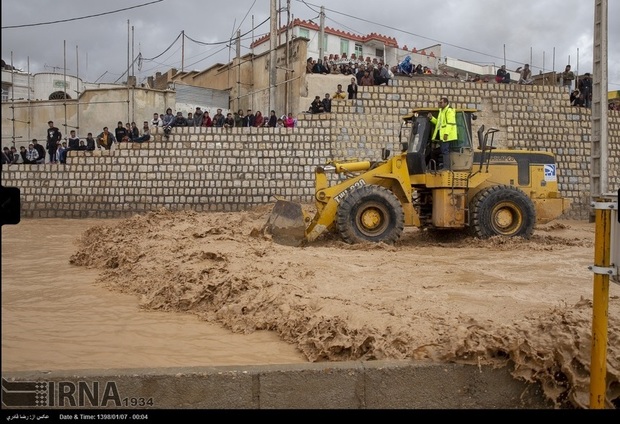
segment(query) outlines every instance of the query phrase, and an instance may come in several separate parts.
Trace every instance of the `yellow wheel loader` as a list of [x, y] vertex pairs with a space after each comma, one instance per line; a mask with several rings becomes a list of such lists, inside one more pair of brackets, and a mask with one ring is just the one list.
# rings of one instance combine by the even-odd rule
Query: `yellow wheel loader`
[[[570, 202], [562, 197], [558, 191], [556, 162], [552, 153], [537, 151], [496, 149], [493, 145], [495, 135], [499, 130], [482, 126], [477, 131], [479, 145], [475, 149], [472, 144], [472, 123], [476, 118], [474, 109], [456, 110], [458, 140], [450, 142], [450, 153], [446, 165], [440, 162], [438, 141], [431, 140], [434, 128], [428, 113], [437, 114], [437, 108], [419, 108], [404, 116], [399, 137], [402, 141], [408, 133], [407, 142], [400, 142], [402, 152], [392, 155], [388, 149], [383, 149], [381, 161], [332, 161], [315, 169], [315, 212], [313, 216], [305, 212], [302, 205], [278, 198], [265, 227], [277, 243], [296, 246], [313, 241], [326, 232], [338, 233], [347, 243], [378, 242], [392, 244], [399, 239], [405, 227], [410, 226], [433, 230], [456, 230], [469, 229], [474, 236], [485, 238], [497, 235], [530, 238], [536, 224], [552, 221], [567, 211]], [[339, 181], [333, 175], [345, 179]]]

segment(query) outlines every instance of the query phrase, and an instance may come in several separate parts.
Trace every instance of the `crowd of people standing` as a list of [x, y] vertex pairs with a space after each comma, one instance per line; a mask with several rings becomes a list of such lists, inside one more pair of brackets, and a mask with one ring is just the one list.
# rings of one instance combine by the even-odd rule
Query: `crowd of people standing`
[[[229, 112], [224, 116], [223, 109], [218, 109], [212, 117], [209, 111], [196, 107], [194, 112], [189, 112], [185, 116], [181, 110], [173, 114], [171, 107], [161, 114], [154, 112], [151, 120], [143, 122], [142, 128], [138, 127], [135, 122], [125, 123], [119, 120], [113, 132], [106, 127], [95, 138], [90, 131], [85, 138], [78, 137], [75, 130], [70, 130], [69, 136], [63, 139], [61, 132], [50, 119], [46, 133], [46, 142], [44, 147], [35, 137], [27, 146], [21, 146], [18, 151], [15, 146], [3, 148], [1, 159], [3, 164], [44, 164], [48, 158], [49, 163], [65, 164], [69, 152], [76, 151], [110, 150], [118, 143], [142, 143], [151, 140], [151, 132], [154, 127], [162, 127], [166, 138], [174, 127], [208, 127], [217, 128], [250, 127], [295, 128], [298, 122], [292, 113], [278, 117], [275, 111], [271, 110], [269, 116], [264, 116], [261, 111], [249, 109], [245, 112], [241, 109], [233, 113]], [[357, 98], [359, 86], [387, 84], [393, 75], [383, 63], [371, 64], [371, 69], [360, 66], [352, 76], [346, 90], [339, 83], [333, 94], [325, 93], [324, 97], [316, 96], [308, 109], [308, 113], [330, 113], [332, 108], [332, 101]], [[592, 80], [589, 73], [585, 73], [583, 77], [576, 78], [569, 64], [560, 75], [560, 84], [570, 92], [570, 105], [590, 108], [592, 99]], [[519, 74], [518, 84], [532, 84], [532, 78], [528, 63], [517, 70]], [[504, 65], [498, 69], [495, 81], [499, 83], [511, 83], [511, 77]], [[399, 66], [397, 74], [410, 72], [407, 61], [403, 61]], [[609, 110], [618, 110], [618, 103], [610, 103]], [[307, 63], [314, 67], [321, 62], [315, 62], [310, 58]], [[576, 87], [571, 91], [573, 81]]]
[[235, 112], [228, 112], [224, 115], [223, 110], [218, 108], [212, 117], [209, 111], [203, 111], [201, 107], [196, 107], [195, 112], [190, 112], [185, 116], [182, 111], [177, 111], [175, 115], [170, 107], [167, 109], [165, 114], [159, 115], [155, 112], [151, 121], [151, 125], [155, 127], [163, 127], [165, 136], [168, 136], [174, 127], [195, 127], [218, 128], [249, 127], [295, 127], [297, 122], [292, 113], [278, 117], [275, 110], [271, 110], [269, 116], [263, 115], [262, 111], [249, 109], [245, 112], [241, 109]]
[[47, 163], [56, 164], [65, 164], [70, 151], [93, 151], [99, 149], [110, 150], [115, 142], [141, 142], [150, 140], [150, 129], [148, 121], [144, 121], [144, 126], [140, 132], [134, 122], [123, 125], [120, 120], [114, 134], [108, 131], [108, 127], [104, 127], [102, 132], [95, 138], [92, 132], [88, 132], [86, 138], [78, 137], [76, 130], [69, 130], [69, 136], [63, 138], [62, 133], [54, 124], [50, 119], [48, 124], [45, 147], [34, 137], [27, 147], [21, 145], [19, 152], [15, 146], [3, 148], [2, 164], [43, 164]]
[[258, 110], [254, 112], [249, 108], [245, 114], [241, 109], [234, 113], [228, 113], [224, 115], [222, 109], [217, 109], [216, 114], [211, 117], [209, 111], [203, 111], [201, 107], [196, 107], [195, 111], [185, 115], [179, 110], [175, 115], [169, 107], [164, 114], [153, 113], [152, 119], [145, 121], [140, 129], [135, 122], [123, 124], [120, 120], [112, 131], [106, 125], [96, 137], [90, 131], [85, 138], [81, 138], [76, 134], [76, 130], [70, 130], [69, 136], [63, 138], [62, 133], [52, 120], [48, 124], [45, 147], [36, 138], [32, 139], [28, 146], [21, 146], [18, 152], [16, 147], [4, 147], [1, 156], [2, 164], [65, 164], [69, 151], [78, 151], [111, 150], [119, 143], [144, 143], [152, 139], [151, 133], [155, 127], [162, 127], [166, 137], [174, 127], [204, 127], [221, 128], [244, 127], [279, 127], [293, 128], [297, 126], [297, 120], [292, 113], [278, 117], [275, 111], [271, 110], [269, 116], [265, 116]]

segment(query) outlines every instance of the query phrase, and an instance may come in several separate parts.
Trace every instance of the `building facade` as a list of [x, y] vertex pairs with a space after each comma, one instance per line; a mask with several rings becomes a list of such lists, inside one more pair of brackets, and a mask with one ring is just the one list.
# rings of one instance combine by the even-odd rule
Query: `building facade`
[[[436, 71], [441, 57], [441, 44], [420, 48], [414, 47], [410, 49], [405, 45], [400, 47], [395, 38], [375, 33], [359, 35], [329, 27], [323, 27], [323, 49], [320, 44], [321, 32], [321, 27], [316, 23], [295, 18], [288, 27], [281, 27], [278, 31], [278, 45], [286, 44], [287, 41], [297, 38], [307, 39], [307, 56], [325, 61], [337, 63], [355, 61], [361, 61], [374, 63], [383, 62], [390, 67], [396, 66], [404, 60], [406, 56], [410, 56], [413, 63], [428, 67]], [[267, 35], [258, 39], [251, 44], [254, 54], [260, 54], [269, 50], [270, 43], [269, 36]]]

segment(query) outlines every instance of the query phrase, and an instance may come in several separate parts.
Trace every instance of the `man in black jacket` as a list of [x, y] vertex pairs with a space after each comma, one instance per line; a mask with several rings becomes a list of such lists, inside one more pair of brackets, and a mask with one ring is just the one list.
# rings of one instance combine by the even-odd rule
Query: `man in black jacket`
[[[46, 147], [49, 153], [50, 162], [55, 164], [58, 160], [57, 155], [57, 146], [59, 142], [61, 142], [62, 137], [61, 133], [57, 127], [55, 127], [53, 121], [49, 120], [48, 123], [47, 136], [47, 140]], [[37, 147], [38, 143], [35, 143], [35, 147], [38, 151], [40, 155], [43, 154], [39, 159], [43, 158], [43, 164], [45, 161], [45, 151], [43, 146], [39, 145], [40, 149]]]
[[583, 77], [579, 80], [579, 88], [578, 86], [580, 92], [583, 96], [584, 102], [584, 107], [591, 108], [592, 92], [592, 81], [590, 73], [585, 73]]
[[[46, 151], [44, 147], [40, 144], [38, 143], [37, 139], [33, 139], [32, 142], [39, 155], [39, 157], [36, 161], [37, 164], [44, 164], [45, 162]], [[56, 162], [56, 150], [54, 150], [54, 162]], [[52, 157], [51, 153], [50, 152], [50, 157]], [[53, 125], [51, 121], [49, 122]]]
[[[182, 112], [178, 111], [176, 116], [172, 124], [173, 127], [184, 127], [188, 126], [188, 120], [184, 117]], [[192, 123], [193, 125], [193, 121], [192, 119]]]
[[129, 135], [129, 134], [122, 121], [118, 121], [117, 126], [115, 130], [115, 137], [118, 142], [128, 141]]
[[308, 112], [315, 114], [316, 113], [321, 113], [325, 112], [324, 106], [320, 96], [315, 96], [315, 97], [309, 108]]
[[242, 122], [244, 127], [253, 127], [255, 123], [255, 116], [251, 109], [247, 109], [247, 111], [246, 115], [242, 118]]

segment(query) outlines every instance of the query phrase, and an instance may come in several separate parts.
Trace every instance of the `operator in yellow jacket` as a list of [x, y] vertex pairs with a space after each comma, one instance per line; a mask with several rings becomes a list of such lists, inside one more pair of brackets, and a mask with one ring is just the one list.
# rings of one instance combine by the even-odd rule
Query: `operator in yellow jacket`
[[[450, 156], [450, 142], [458, 140], [455, 108], [454, 110], [450, 105], [447, 97], [441, 97], [440, 102], [440, 108], [436, 119], [431, 113], [427, 114], [431, 122], [436, 127], [430, 140], [440, 140], [440, 148], [442, 159], [443, 169], [451, 169]], [[436, 137], [439, 133], [439, 138]]]

